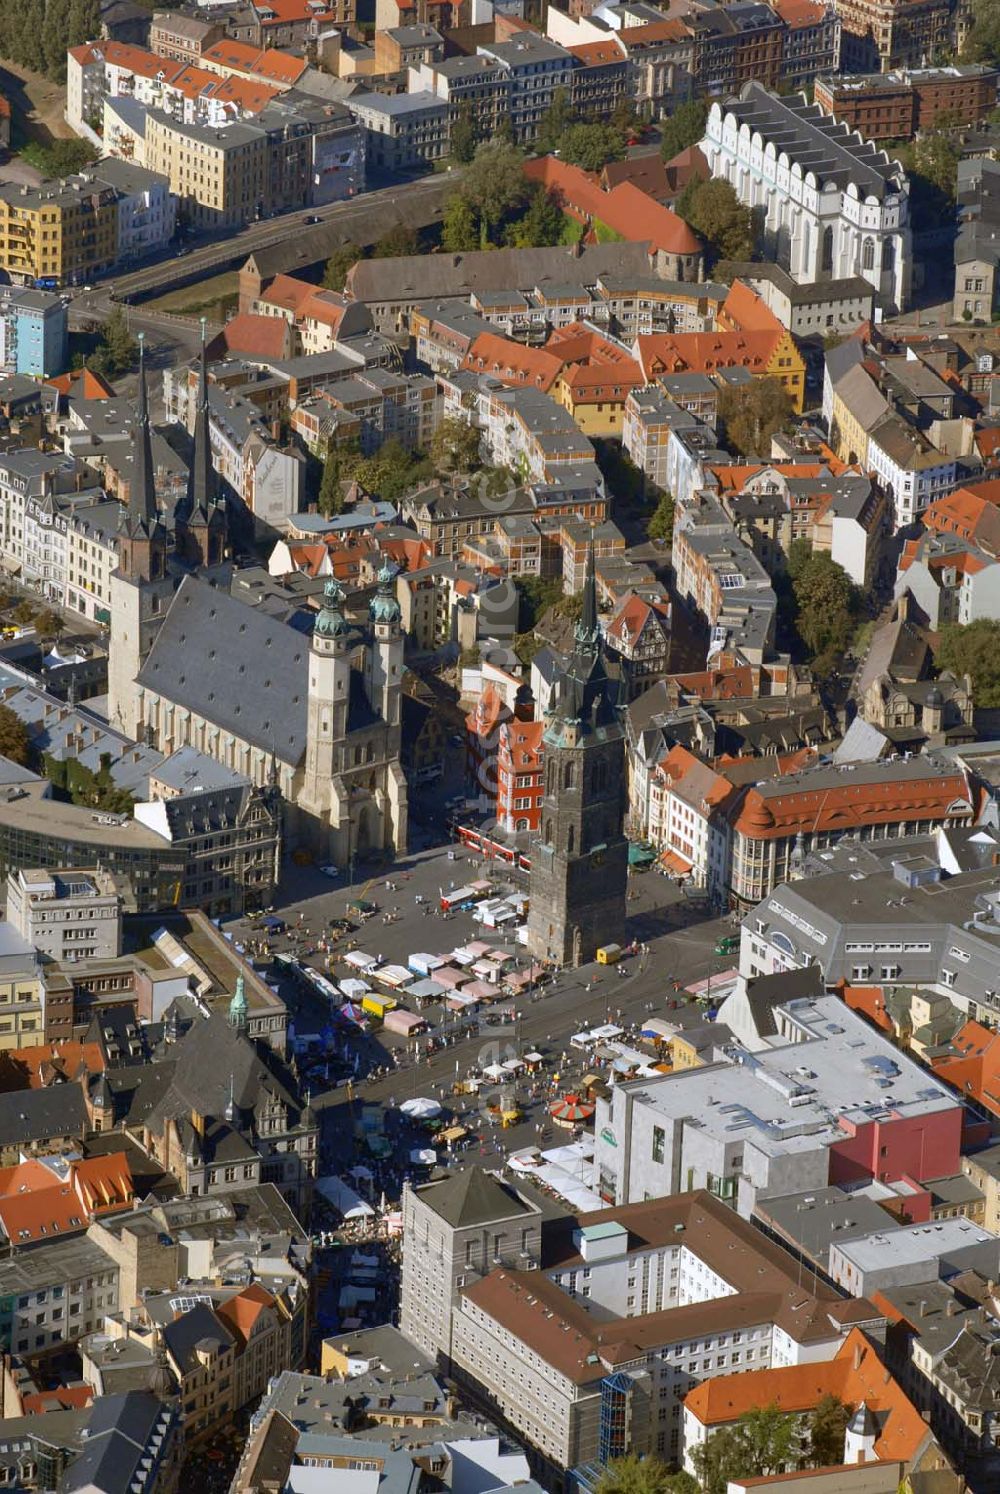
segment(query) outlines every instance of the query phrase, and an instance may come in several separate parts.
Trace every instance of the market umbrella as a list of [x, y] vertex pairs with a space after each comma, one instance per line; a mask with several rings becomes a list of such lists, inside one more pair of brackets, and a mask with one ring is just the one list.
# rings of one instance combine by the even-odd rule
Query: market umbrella
[[431, 1098], [416, 1098], [405, 1101], [400, 1107], [401, 1113], [414, 1120], [430, 1120], [439, 1117], [442, 1112], [442, 1106], [438, 1101]]
[[551, 1117], [556, 1124], [569, 1129], [590, 1120], [595, 1112], [596, 1106], [573, 1094], [568, 1094], [554, 1101], [549, 1107]]

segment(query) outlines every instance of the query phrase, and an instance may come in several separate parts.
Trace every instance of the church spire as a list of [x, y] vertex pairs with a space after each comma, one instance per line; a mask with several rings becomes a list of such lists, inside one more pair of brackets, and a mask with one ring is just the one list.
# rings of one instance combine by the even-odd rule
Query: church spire
[[200, 513], [207, 514], [214, 500], [215, 478], [210, 445], [206, 339], [206, 320], [201, 318], [201, 344], [198, 389], [193, 436], [193, 448], [186, 495], [179, 517], [187, 521]]
[[154, 467], [152, 454], [145, 361], [144, 335], [141, 331], [138, 335], [139, 345], [139, 378], [137, 436], [134, 454], [128, 509], [130, 522], [133, 527], [143, 525], [150, 530], [158, 522], [158, 510], [155, 489]]
[[581, 615], [575, 629], [576, 643], [582, 648], [596, 649], [599, 639], [599, 629], [597, 617], [597, 608], [594, 541], [591, 535], [587, 558], [583, 591]]

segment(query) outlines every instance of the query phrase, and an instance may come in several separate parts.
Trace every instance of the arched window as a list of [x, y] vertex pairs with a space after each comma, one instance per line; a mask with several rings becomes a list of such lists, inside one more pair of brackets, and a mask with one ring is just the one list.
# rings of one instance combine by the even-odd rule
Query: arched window
[[865, 271], [872, 271], [875, 267], [875, 244], [873, 238], [869, 236], [865, 238], [862, 248], [862, 269]]
[[550, 761], [547, 767], [547, 781], [546, 792], [551, 795], [554, 791], [555, 787], [555, 765], [553, 761]]
[[552, 824], [551, 819], [547, 819], [545, 823], [544, 834], [544, 840], [545, 844], [550, 845], [552, 844]]
[[575, 762], [569, 761], [565, 764], [563, 778], [563, 785], [564, 789], [572, 789], [575, 785]]
[[567, 841], [567, 853], [571, 855], [574, 854], [575, 848], [575, 828], [571, 825], [568, 830]]
[[882, 266], [884, 272], [893, 272], [895, 269], [895, 243], [894, 239], [890, 238], [884, 241]]
[[821, 255], [821, 271], [832, 272], [834, 256], [834, 228], [829, 226], [823, 231]]

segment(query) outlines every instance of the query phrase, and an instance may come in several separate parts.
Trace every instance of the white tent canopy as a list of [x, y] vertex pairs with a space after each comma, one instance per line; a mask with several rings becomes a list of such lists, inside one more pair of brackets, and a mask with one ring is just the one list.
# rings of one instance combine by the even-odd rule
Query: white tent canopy
[[412, 1119], [421, 1120], [428, 1120], [437, 1118], [442, 1112], [442, 1107], [439, 1102], [431, 1098], [415, 1098], [403, 1102], [400, 1107], [401, 1113]]
[[347, 1219], [374, 1217], [375, 1211], [358, 1193], [340, 1178], [331, 1176], [316, 1179], [315, 1190]]

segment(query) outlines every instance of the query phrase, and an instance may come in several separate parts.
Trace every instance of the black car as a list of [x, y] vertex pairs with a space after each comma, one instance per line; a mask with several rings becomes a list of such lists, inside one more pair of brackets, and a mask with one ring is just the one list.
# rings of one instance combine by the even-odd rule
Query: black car
[[309, 215], [303, 220], [305, 225], [309, 226], [318, 224], [323, 220], [317, 215]]

